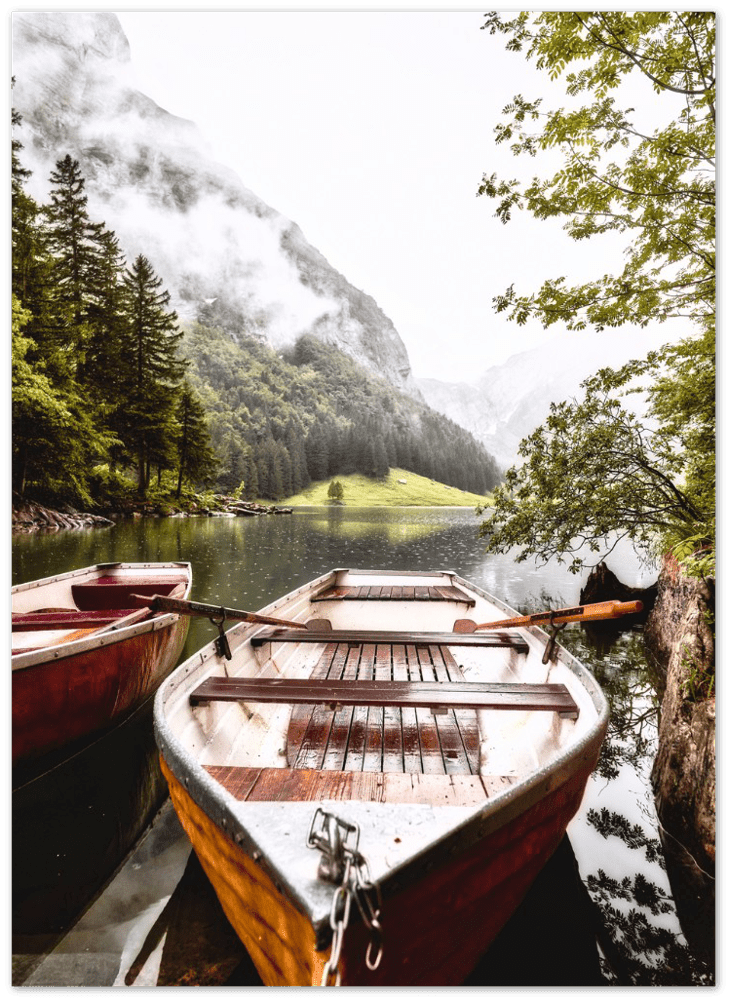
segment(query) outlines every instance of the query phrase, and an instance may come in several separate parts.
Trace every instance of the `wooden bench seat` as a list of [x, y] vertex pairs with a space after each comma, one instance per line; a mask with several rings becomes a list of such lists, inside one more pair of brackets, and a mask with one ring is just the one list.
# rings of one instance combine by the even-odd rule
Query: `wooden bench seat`
[[136, 615], [141, 617], [139, 608], [132, 608], [122, 609], [111, 609], [80, 611], [76, 610], [45, 612], [13, 613], [12, 618], [12, 632], [70, 629], [91, 629], [115, 623], [128, 616]]
[[510, 786], [514, 779], [507, 776], [482, 776], [477, 774], [439, 775], [388, 772], [383, 773], [285, 768], [261, 768], [209, 765], [204, 765], [206, 771], [239, 801], [302, 801], [349, 800], [377, 802], [430, 804], [440, 806], [465, 806], [479, 804]]
[[424, 681], [402, 681], [307, 679], [211, 677], [200, 684], [189, 696], [193, 706], [208, 701], [242, 701], [296, 704], [313, 704], [437, 709], [460, 708], [532, 711], [550, 711], [577, 715], [578, 707], [563, 684], [542, 684]]
[[381, 644], [434, 645], [492, 648], [509, 648], [521, 652], [528, 653], [529, 645], [523, 637], [502, 631], [474, 633], [464, 632], [413, 632], [362, 630], [333, 630], [314, 629], [307, 631], [300, 629], [274, 629], [268, 632], [262, 632], [252, 637], [250, 642], [254, 646], [260, 646], [268, 642], [305, 642], [309, 643], [332, 642], [360, 645], [370, 643]]
[[453, 601], [466, 604], [471, 607], [475, 605], [475, 600], [459, 588], [451, 586], [330, 586], [313, 597], [312, 602], [344, 600], [410, 601], [414, 600], [433, 601]]
[[103, 576], [87, 582], [72, 585], [71, 589], [74, 602], [80, 610], [103, 610], [136, 605], [132, 599], [133, 595], [149, 597], [159, 594], [163, 596], [171, 596], [174, 588], [186, 586], [186, 577], [181, 576], [173, 578], [167, 577], [152, 578], [148, 577], [127, 577]]

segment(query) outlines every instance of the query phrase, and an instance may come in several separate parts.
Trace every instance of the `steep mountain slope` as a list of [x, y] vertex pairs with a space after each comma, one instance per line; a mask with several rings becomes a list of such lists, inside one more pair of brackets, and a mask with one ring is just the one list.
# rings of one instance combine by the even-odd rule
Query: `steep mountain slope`
[[291, 345], [306, 332], [338, 348], [397, 387], [417, 396], [407, 352], [398, 332], [370, 296], [352, 286], [305, 239], [299, 228], [248, 190], [234, 172], [212, 160], [197, 127], [164, 111], [135, 87], [132, 54], [117, 17], [111, 13], [22, 13], [13, 14], [13, 106], [24, 118], [18, 137], [23, 144], [22, 162], [34, 172], [27, 189], [41, 202], [47, 201], [48, 178], [57, 161], [68, 153], [81, 163], [91, 215], [114, 230], [130, 260], [144, 252], [162, 279], [182, 320], [194, 320], [204, 306], [207, 320], [234, 336], [254, 336], [277, 348]]
[[[643, 357], [648, 349], [645, 339], [630, 332], [613, 332], [608, 336], [591, 333], [566, 335], [537, 348], [512, 356], [503, 364], [491, 367], [474, 383], [447, 383], [432, 379], [417, 379], [417, 385], [428, 405], [470, 431], [504, 468], [516, 462], [519, 442], [541, 424], [548, 414], [550, 404], [580, 395], [580, 382], [603, 367], [618, 367], [634, 357]], [[637, 407], [641, 399], [634, 399]]]

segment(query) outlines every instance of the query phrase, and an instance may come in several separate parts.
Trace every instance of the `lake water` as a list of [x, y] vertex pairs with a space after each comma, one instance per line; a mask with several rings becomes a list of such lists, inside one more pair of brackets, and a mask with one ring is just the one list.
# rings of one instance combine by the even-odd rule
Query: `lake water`
[[[555, 562], [539, 567], [532, 560], [517, 564], [511, 556], [486, 555], [478, 531], [480, 520], [470, 508], [297, 508], [292, 515], [228, 518], [164, 518], [121, 522], [112, 528], [23, 535], [13, 537], [12, 584], [100, 562], [186, 560], [193, 566], [193, 599], [253, 611], [332, 568], [415, 570], [453, 570], [521, 612], [576, 604], [587, 573], [577, 577]], [[647, 668], [639, 628], [603, 636], [571, 626], [561, 633], [561, 641], [593, 671], [611, 701], [611, 728], [597, 772], [592, 776], [582, 808], [568, 830], [581, 875], [601, 917], [600, 947], [606, 958], [603, 972], [608, 982], [623, 985], [695, 985], [712, 983], [708, 941], [705, 955], [698, 954], [691, 928], [680, 926], [660, 842], [649, 778], [657, 741], [654, 692]], [[623, 547], [608, 557], [608, 565], [625, 584], [646, 586], [655, 581], [656, 571], [641, 564], [629, 547]], [[192, 621], [185, 657], [217, 634], [209, 622], [197, 619]]]

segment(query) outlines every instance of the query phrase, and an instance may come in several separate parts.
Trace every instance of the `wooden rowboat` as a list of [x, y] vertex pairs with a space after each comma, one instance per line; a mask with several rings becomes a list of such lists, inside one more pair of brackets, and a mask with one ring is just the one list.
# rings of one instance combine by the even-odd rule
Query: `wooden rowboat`
[[13, 765], [28, 761], [72, 745], [123, 720], [151, 695], [176, 664], [182, 652], [190, 619], [173, 614], [155, 614], [131, 595], [159, 593], [186, 599], [190, 591], [193, 576], [188, 562], [169, 563], [117, 563], [101, 564], [16, 586], [12, 590], [12, 723]]
[[481, 624], [515, 612], [450, 572], [418, 574], [335, 570], [266, 607], [261, 613], [297, 624], [294, 629], [245, 620], [226, 632], [228, 646], [216, 639], [185, 662], [161, 686], [155, 699], [155, 733], [174, 806], [229, 919], [267, 985], [316, 985], [333, 982], [354, 986], [455, 985], [462, 983], [524, 896], [533, 880], [560, 842], [581, 800], [607, 728], [607, 701], [589, 672], [537, 626], [469, 632], [462, 619]]

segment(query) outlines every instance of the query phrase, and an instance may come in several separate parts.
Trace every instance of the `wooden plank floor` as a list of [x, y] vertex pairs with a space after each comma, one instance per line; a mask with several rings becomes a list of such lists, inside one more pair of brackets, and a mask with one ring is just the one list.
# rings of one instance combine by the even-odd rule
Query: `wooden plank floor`
[[[467, 709], [451, 710], [434, 716], [428, 709], [373, 706], [342, 706], [335, 710], [326, 705], [296, 705], [292, 711], [287, 742], [287, 762], [290, 767], [303, 769], [432, 774], [477, 774], [479, 738], [476, 711]], [[312, 673], [313, 678], [342, 680], [423, 681], [453, 681], [464, 680], [451, 651], [446, 646], [432, 645], [329, 643]]]
[[204, 765], [206, 771], [239, 801], [302, 801], [351, 800], [375, 802], [430, 804], [442, 806], [460, 806], [477, 804], [501, 792], [515, 780], [506, 776], [482, 776], [474, 774], [444, 775], [309, 770], [296, 768], [263, 768], [211, 765]]

